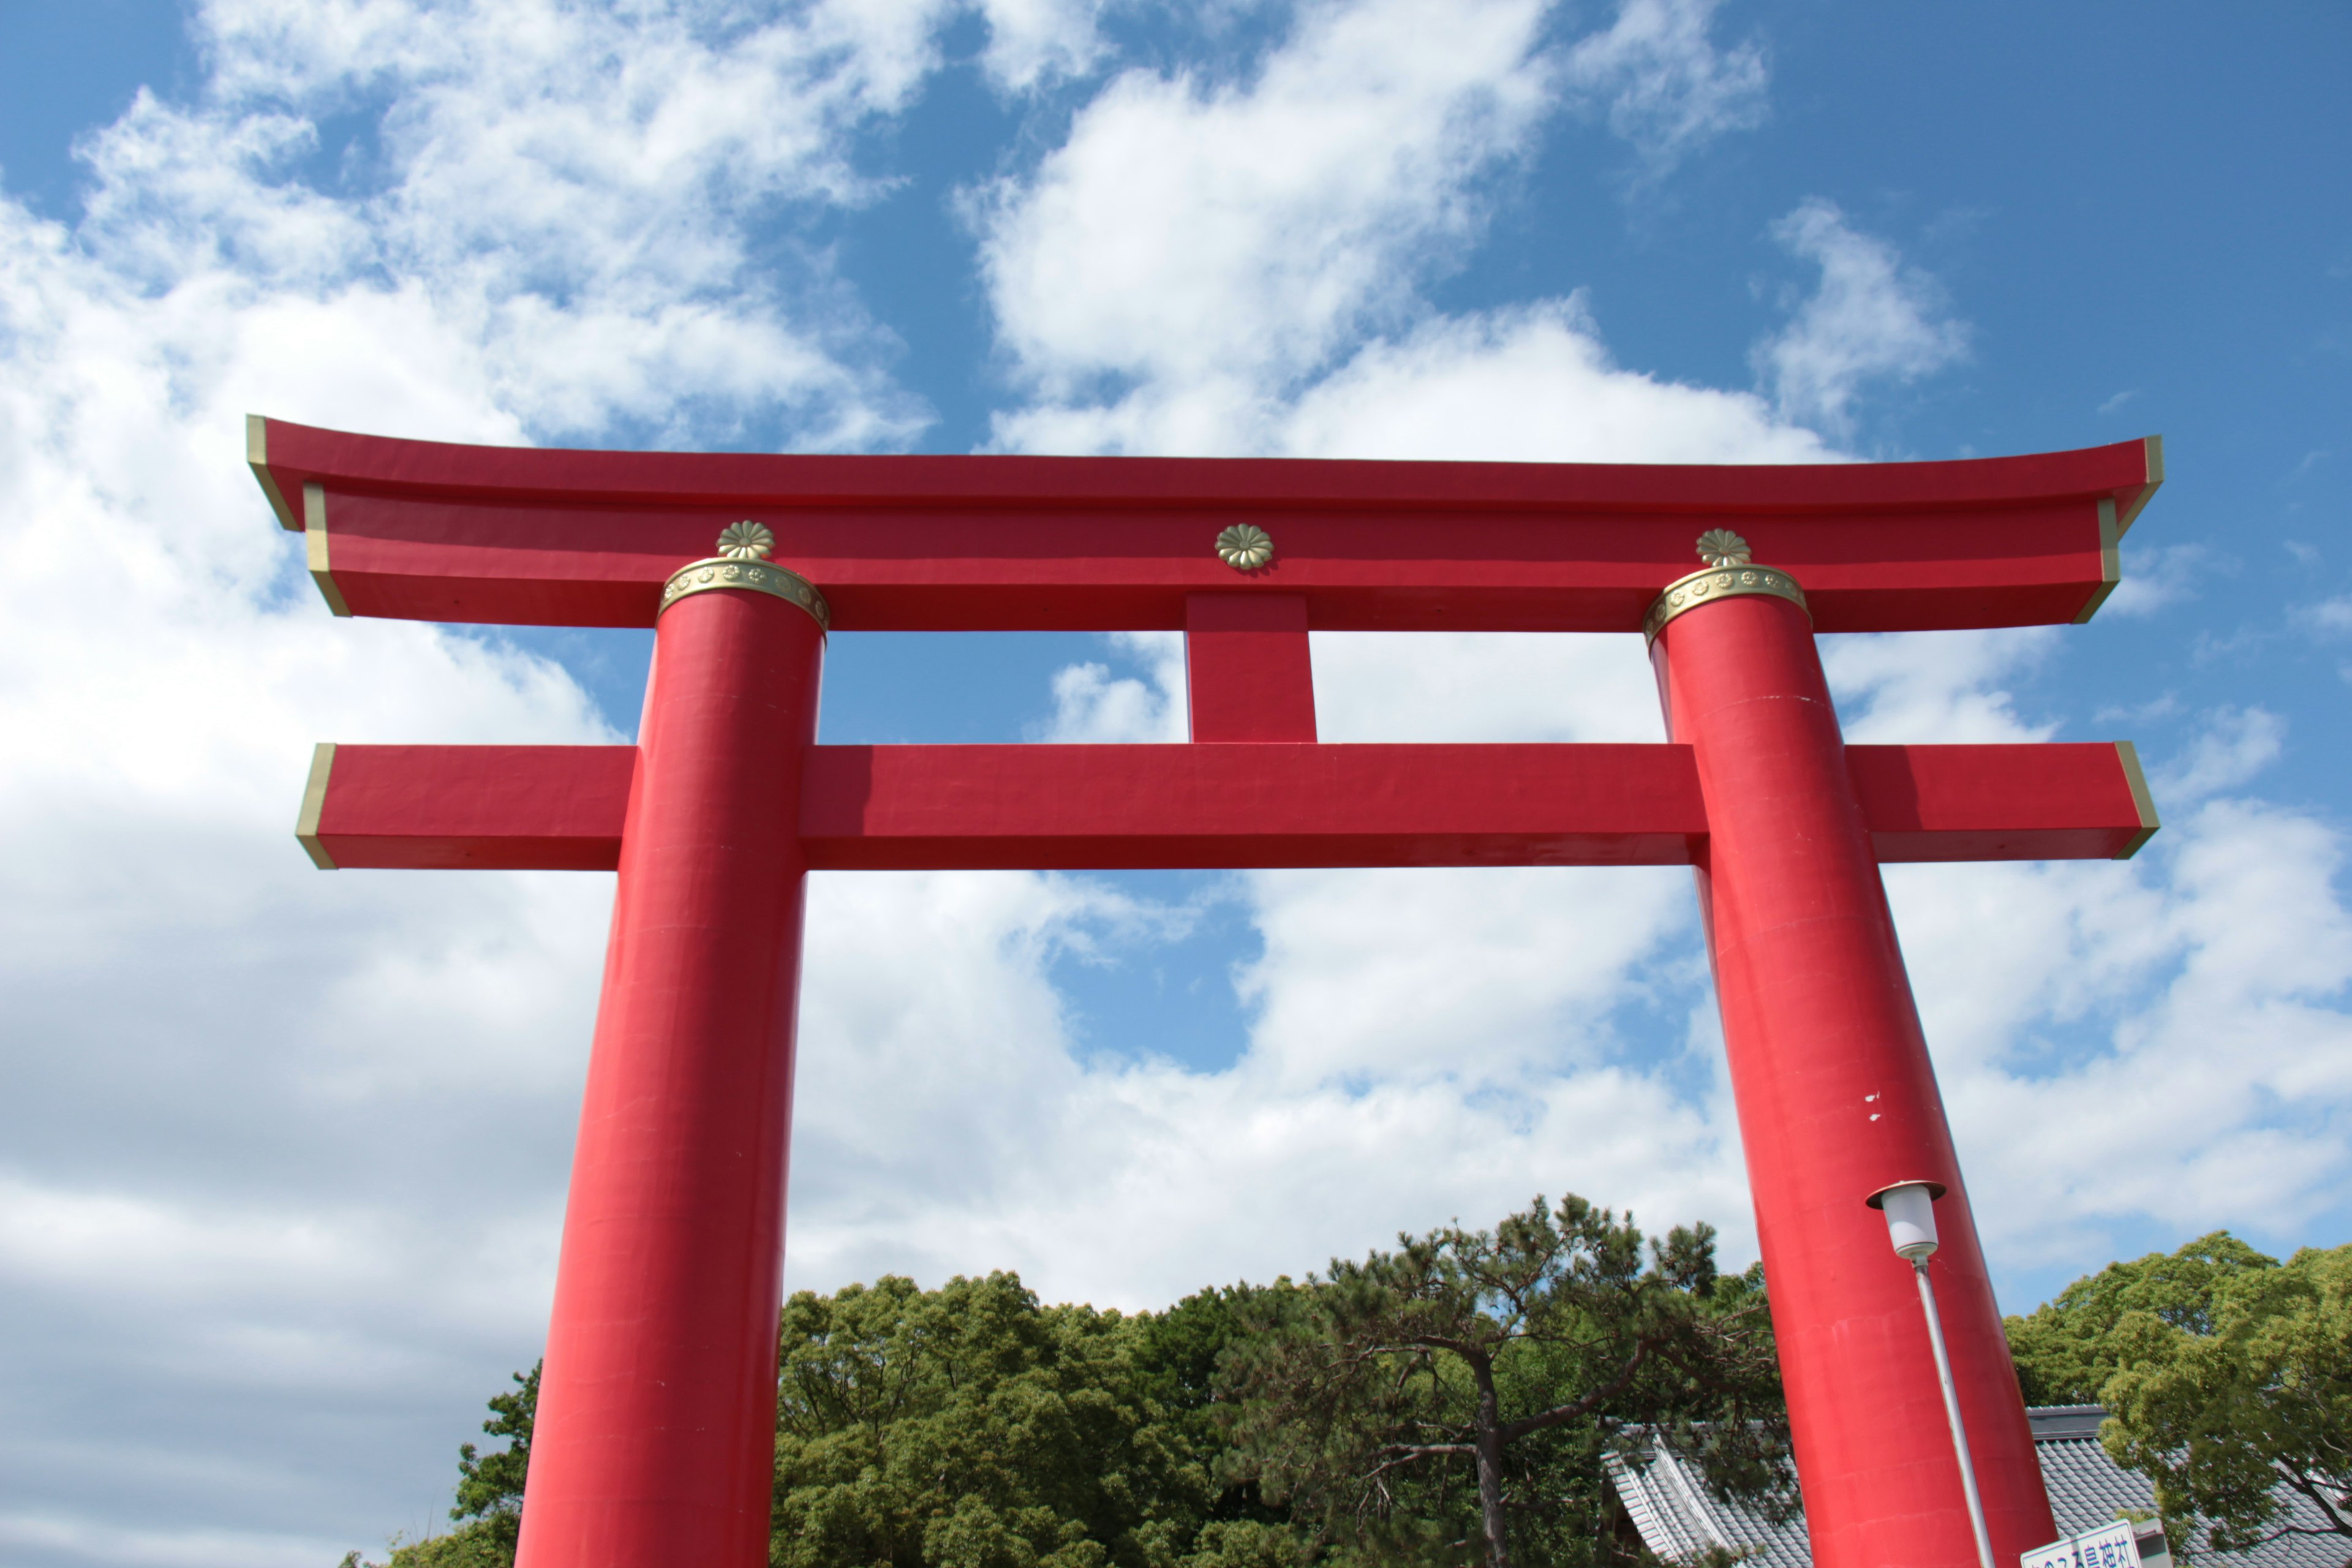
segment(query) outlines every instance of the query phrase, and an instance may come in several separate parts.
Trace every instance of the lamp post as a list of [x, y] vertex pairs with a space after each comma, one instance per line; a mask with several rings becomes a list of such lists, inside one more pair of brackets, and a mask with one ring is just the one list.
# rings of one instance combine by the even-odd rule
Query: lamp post
[[1884, 1212], [1895, 1252], [1913, 1266], [1952, 1438], [1980, 1568], [1995, 1568], [1994, 1556], [1928, 1269], [1929, 1259], [1939, 1247], [1932, 1205], [1946, 1193], [1942, 1183], [1914, 1181], [1890, 1185], [1868, 1195], [1866, 1204]]

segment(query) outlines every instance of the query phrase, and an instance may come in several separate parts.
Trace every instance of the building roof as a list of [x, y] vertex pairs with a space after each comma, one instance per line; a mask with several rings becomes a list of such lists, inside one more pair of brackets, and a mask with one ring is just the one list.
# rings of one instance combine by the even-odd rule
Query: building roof
[[[1604, 1461], [1612, 1482], [1646, 1548], [1667, 1562], [1692, 1560], [1711, 1550], [1731, 1551], [1759, 1568], [1811, 1568], [1811, 1550], [1801, 1512], [1777, 1528], [1750, 1508], [1711, 1496], [1696, 1468], [1662, 1446], [1647, 1467], [1638, 1470], [1612, 1452]], [[2097, 1440], [2105, 1412], [2096, 1405], [2030, 1408], [2037, 1452], [2058, 1530], [2067, 1537], [2108, 1523], [2122, 1510], [2155, 1510], [2152, 1487], [2145, 1477], [2118, 1466]], [[2287, 1536], [2221, 1561], [2242, 1568], [2346, 1568], [2352, 1546], [2340, 1536]], [[2325, 1523], [2315, 1507], [2298, 1495], [2281, 1492], [2296, 1523], [2316, 1528]]]

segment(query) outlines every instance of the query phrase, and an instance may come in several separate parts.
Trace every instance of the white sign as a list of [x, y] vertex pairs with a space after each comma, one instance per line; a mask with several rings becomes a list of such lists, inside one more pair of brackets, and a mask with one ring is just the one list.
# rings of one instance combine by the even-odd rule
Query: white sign
[[[2021, 1555], [2021, 1568], [2142, 1568], [2142, 1558], [2134, 1527], [2129, 1521], [2119, 1521]], [[2153, 1561], [2170, 1563], [2168, 1552]]]
[[2101, 1529], [2074, 1537], [2073, 1543], [2080, 1568], [2139, 1568], [2141, 1561], [2133, 1525], [2126, 1521], [2119, 1521]]

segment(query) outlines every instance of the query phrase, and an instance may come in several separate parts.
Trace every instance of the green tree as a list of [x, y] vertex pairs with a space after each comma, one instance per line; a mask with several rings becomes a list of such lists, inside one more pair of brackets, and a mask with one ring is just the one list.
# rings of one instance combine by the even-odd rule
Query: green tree
[[2116, 1327], [2126, 1315], [2144, 1314], [2195, 1335], [2211, 1332], [2216, 1295], [2237, 1276], [2277, 1267], [2274, 1261], [2222, 1231], [2196, 1239], [2170, 1256], [2153, 1254], [2132, 1262], [2118, 1262], [2074, 1282], [2030, 1316], [2008, 1318], [2005, 1326], [2025, 1399], [2034, 1405], [2100, 1403], [2105, 1383], [2122, 1369]]
[[[2214, 1233], [2168, 1256], [2152, 1255], [2078, 1280], [2032, 1316], [2008, 1320], [2011, 1349], [2029, 1400], [2100, 1403], [2110, 1410], [2101, 1441], [2117, 1461], [2149, 1477], [2177, 1548], [2239, 1552], [2290, 1533], [2352, 1537], [2352, 1512], [2343, 1500], [2352, 1489], [2352, 1247], [2299, 1251], [2284, 1265], [2223, 1233]], [[2277, 1499], [2281, 1487], [2309, 1500], [2321, 1524], [2299, 1524]]]
[[[1247, 1482], [1218, 1487], [1210, 1471], [1221, 1438], [1213, 1414], [1214, 1366], [1245, 1328], [1242, 1306], [1260, 1293], [1249, 1286], [1204, 1291], [1163, 1313], [1127, 1317], [1080, 1307], [1042, 1307], [1011, 1273], [923, 1291], [901, 1278], [789, 1301], [782, 1317], [772, 1561], [791, 1564], [901, 1564], [940, 1568], [1298, 1568], [1303, 1553], [1282, 1510], [1265, 1507]], [[461, 1447], [456, 1531], [418, 1542], [396, 1542], [386, 1568], [512, 1568], [538, 1384], [537, 1369], [492, 1402], [487, 1433], [511, 1439], [502, 1452]]]
[[[1425, 1555], [1458, 1563], [1480, 1536], [1475, 1465], [1432, 1433], [1488, 1376], [1504, 1462], [1503, 1498], [1523, 1563], [1567, 1564], [1610, 1560], [1596, 1526], [1609, 1507], [1601, 1453], [1642, 1442], [1627, 1424], [1668, 1427], [1722, 1485], [1768, 1494], [1781, 1478], [1777, 1385], [1759, 1278], [1717, 1279], [1708, 1231], [1676, 1232], [1646, 1254], [1640, 1232], [1575, 1199], [1507, 1220], [1495, 1237], [1450, 1230], [1407, 1247], [1415, 1261], [1336, 1265], [1332, 1280], [1207, 1289], [1160, 1312], [1130, 1314], [1043, 1305], [1009, 1272], [921, 1290], [904, 1278], [791, 1299], [781, 1315], [772, 1563], [790, 1568], [1349, 1568]], [[494, 1401], [487, 1432], [511, 1440], [503, 1452], [462, 1448], [455, 1531], [395, 1548], [389, 1568], [511, 1568], [537, 1388], [536, 1371]], [[1381, 1453], [1372, 1510], [1340, 1509], [1350, 1475], [1292, 1462], [1310, 1450], [1339, 1462], [1329, 1414], [1402, 1413], [1418, 1397], [1417, 1456]], [[1428, 1339], [1385, 1352], [1401, 1386], [1319, 1404], [1331, 1336], [1402, 1322]]]
[[1174, 1356], [1155, 1367], [1137, 1362], [1137, 1321], [1084, 1307], [1043, 1307], [1013, 1273], [998, 1273], [926, 1292], [898, 1277], [823, 1297], [803, 1291], [783, 1310], [772, 1560], [780, 1568], [827, 1568], [843, 1563], [930, 1568], [1140, 1568], [1173, 1563], [1193, 1548], [1215, 1493], [1196, 1433], [1155, 1395], [1192, 1371]]
[[1728, 1279], [1717, 1273], [1711, 1229], [1701, 1225], [1649, 1244], [1633, 1223], [1571, 1195], [1552, 1209], [1540, 1199], [1489, 1233], [1449, 1226], [1356, 1262], [1334, 1260], [1329, 1276], [1277, 1307], [1228, 1357], [1223, 1379], [1234, 1402], [1227, 1474], [1246, 1474], [1320, 1529], [1325, 1542], [1373, 1559], [1455, 1561], [1473, 1551], [1494, 1568], [1522, 1563], [1569, 1565], [1617, 1560], [1602, 1453], [1662, 1439], [1696, 1458], [1718, 1493], [1751, 1498], [1775, 1512], [1789, 1506], [1785, 1422], [1760, 1272]]
[[1219, 1377], [1220, 1368], [1270, 1321], [1288, 1321], [1301, 1310], [1307, 1295], [1285, 1276], [1268, 1287], [1240, 1284], [1199, 1291], [1161, 1312], [1138, 1314], [1132, 1321], [1134, 1367], [1150, 1396], [1160, 1404], [1178, 1440], [1201, 1460], [1214, 1484], [1192, 1562], [1200, 1568], [1214, 1563], [1296, 1563], [1306, 1547], [1291, 1525], [1290, 1510], [1265, 1500], [1255, 1477], [1220, 1461], [1226, 1448], [1226, 1409]]

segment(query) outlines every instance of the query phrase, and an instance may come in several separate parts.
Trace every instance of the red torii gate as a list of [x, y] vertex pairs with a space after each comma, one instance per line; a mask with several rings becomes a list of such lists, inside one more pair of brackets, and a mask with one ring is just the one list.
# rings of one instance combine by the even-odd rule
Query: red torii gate
[[[636, 747], [320, 746], [298, 831], [320, 867], [618, 868], [619, 885], [571, 1189], [523, 1520], [524, 1568], [749, 1568], [766, 1560], [783, 1204], [804, 879], [807, 869], [1690, 864], [1697, 874], [1816, 1560], [1822, 1568], [1972, 1564], [1976, 1553], [1913, 1284], [1864, 1195], [1906, 1179], [1944, 1184], [1941, 1309], [1996, 1550], [2005, 1562], [2056, 1533], [1877, 868], [1879, 861], [2129, 857], [2157, 825], [2130, 744], [1844, 746], [1813, 634], [2082, 622], [2118, 581], [2117, 540], [2163, 477], [2157, 439], [2043, 456], [1937, 463], [1742, 467], [626, 453], [463, 447], [350, 435], [252, 418], [248, 460], [335, 614], [476, 623], [657, 627], [657, 652]], [[1182, 629], [1187, 635], [1191, 744], [816, 746], [820, 663], [827, 629]], [[1308, 630], [1647, 631], [1672, 740], [1654, 745], [1317, 745]]]

